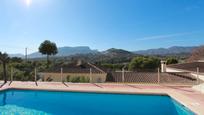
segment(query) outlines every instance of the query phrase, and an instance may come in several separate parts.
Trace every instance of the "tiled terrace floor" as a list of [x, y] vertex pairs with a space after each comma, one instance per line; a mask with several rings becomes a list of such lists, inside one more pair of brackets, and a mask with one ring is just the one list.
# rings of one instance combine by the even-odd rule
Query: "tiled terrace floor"
[[23, 82], [15, 81], [15, 82], [4, 84], [0, 89], [1, 90], [12, 88], [24, 89], [28, 89], [47, 90], [52, 90], [71, 91], [90, 92], [97, 92], [116, 93], [132, 93], [139, 94], [137, 93], [144, 94], [167, 94], [189, 108], [196, 113], [202, 115], [204, 115], [204, 94], [194, 90], [189, 86], [169, 86], [165, 85], [145, 84], [124, 84], [104, 83], [99, 83], [95, 84], [87, 83], [83, 84], [77, 83], [70, 83], [50, 82], [38, 82], [37, 84], [34, 82]]

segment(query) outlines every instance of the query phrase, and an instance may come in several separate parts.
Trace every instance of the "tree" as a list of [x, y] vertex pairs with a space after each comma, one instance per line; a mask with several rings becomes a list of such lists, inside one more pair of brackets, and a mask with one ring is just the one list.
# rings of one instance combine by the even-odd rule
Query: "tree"
[[200, 47], [193, 50], [190, 57], [186, 60], [189, 62], [191, 62], [200, 60], [204, 59], [204, 46], [200, 46]]
[[2, 64], [3, 68], [3, 73], [4, 83], [7, 83], [7, 74], [6, 65], [9, 61], [9, 58], [7, 53], [1, 53], [0, 51], [0, 60]]
[[168, 58], [167, 61], [167, 65], [172, 64], [177, 64], [178, 62], [178, 60], [174, 58]]
[[15, 63], [20, 63], [24, 61], [20, 58], [18, 57], [13, 57], [9, 60], [14, 63], [17, 62]]
[[39, 52], [43, 54], [43, 55], [47, 55], [47, 68], [49, 64], [49, 56], [51, 55], [55, 55], [59, 52], [58, 51], [56, 44], [48, 40], [46, 40], [42, 43], [41, 44], [39, 48]]
[[129, 64], [129, 70], [154, 70], [159, 67], [160, 63], [160, 60], [158, 58], [152, 57], [136, 57], [134, 58], [133, 58], [131, 62]]
[[122, 64], [112, 64], [106, 63], [99, 65], [108, 69], [115, 70], [120, 70], [126, 65]]

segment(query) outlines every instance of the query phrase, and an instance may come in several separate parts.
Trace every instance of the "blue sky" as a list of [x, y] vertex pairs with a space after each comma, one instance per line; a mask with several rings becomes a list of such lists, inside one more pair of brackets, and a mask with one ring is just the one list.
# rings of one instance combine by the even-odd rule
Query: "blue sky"
[[132, 51], [144, 49], [175, 46], [187, 46], [202, 45], [204, 42], [204, 0], [0, 0], [0, 51], [5, 51], [9, 53], [24, 53], [24, 48], [28, 47], [30, 53], [36, 51], [37, 51], [39, 44], [46, 39], [56, 42], [59, 47], [64, 46], [90, 46], [92, 49], [105, 50], [112, 47], [125, 49]]

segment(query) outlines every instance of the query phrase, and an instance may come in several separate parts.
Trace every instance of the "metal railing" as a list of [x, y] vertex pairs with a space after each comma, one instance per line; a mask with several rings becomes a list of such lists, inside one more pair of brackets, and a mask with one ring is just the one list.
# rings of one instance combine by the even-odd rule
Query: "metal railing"
[[137, 83], [154, 84], [176, 84], [191, 85], [195, 85], [199, 84], [203, 82], [200, 78], [199, 80], [199, 72], [197, 72], [196, 76], [193, 75], [189, 72], [166, 72], [162, 73], [158, 68], [158, 71], [156, 72], [138, 72], [122, 71], [110, 72], [112, 73], [108, 76], [106, 77], [109, 77], [107, 81], [108, 82], [125, 83]]
[[[128, 83], [149, 84], [172, 84], [193, 85], [197, 85], [201, 83], [203, 83], [203, 81], [199, 78], [200, 76], [199, 68], [197, 68], [197, 71], [195, 75], [191, 75], [193, 74], [189, 72], [169, 72], [161, 73], [159, 68], [157, 72], [148, 71], [144, 72], [125, 71], [125, 70], [113, 72], [107, 75], [106, 73], [94, 73], [90, 67], [89, 73], [64, 73], [63, 68], [59, 69], [59, 71], [57, 72], [49, 72], [47, 73], [43, 71], [39, 71], [37, 67], [36, 68], [28, 69], [21, 69], [21, 70], [11, 67], [7, 69], [7, 75], [8, 81], [32, 81], [37, 83], [39, 81], [44, 82], [42, 81], [49, 82], [72, 82], [76, 83], [80, 82], [84, 83], [85, 82], [93, 83], [102, 82], [123, 83]], [[3, 82], [2, 70], [1, 72], [0, 70], [0, 81]]]

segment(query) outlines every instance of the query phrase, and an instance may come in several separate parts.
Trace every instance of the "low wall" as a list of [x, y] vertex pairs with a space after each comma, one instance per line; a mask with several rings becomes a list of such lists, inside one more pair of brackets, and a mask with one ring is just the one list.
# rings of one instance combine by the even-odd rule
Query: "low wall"
[[105, 73], [96, 73], [98, 74], [94, 73], [91, 74], [87, 73], [63, 73], [62, 76], [62, 80], [61, 79], [61, 73], [39, 73], [39, 75], [42, 80], [43, 81], [47, 81], [52, 80], [50, 81], [60, 82], [63, 80], [63, 81], [68, 82], [70, 82], [66, 80], [71, 77], [73, 78], [74, 77], [84, 77], [90, 79], [90, 82], [97, 83], [102, 83], [106, 81], [106, 78], [107, 74]]
[[168, 68], [167, 66], [166, 71], [167, 72], [185, 72], [185, 71], [172, 68]]

